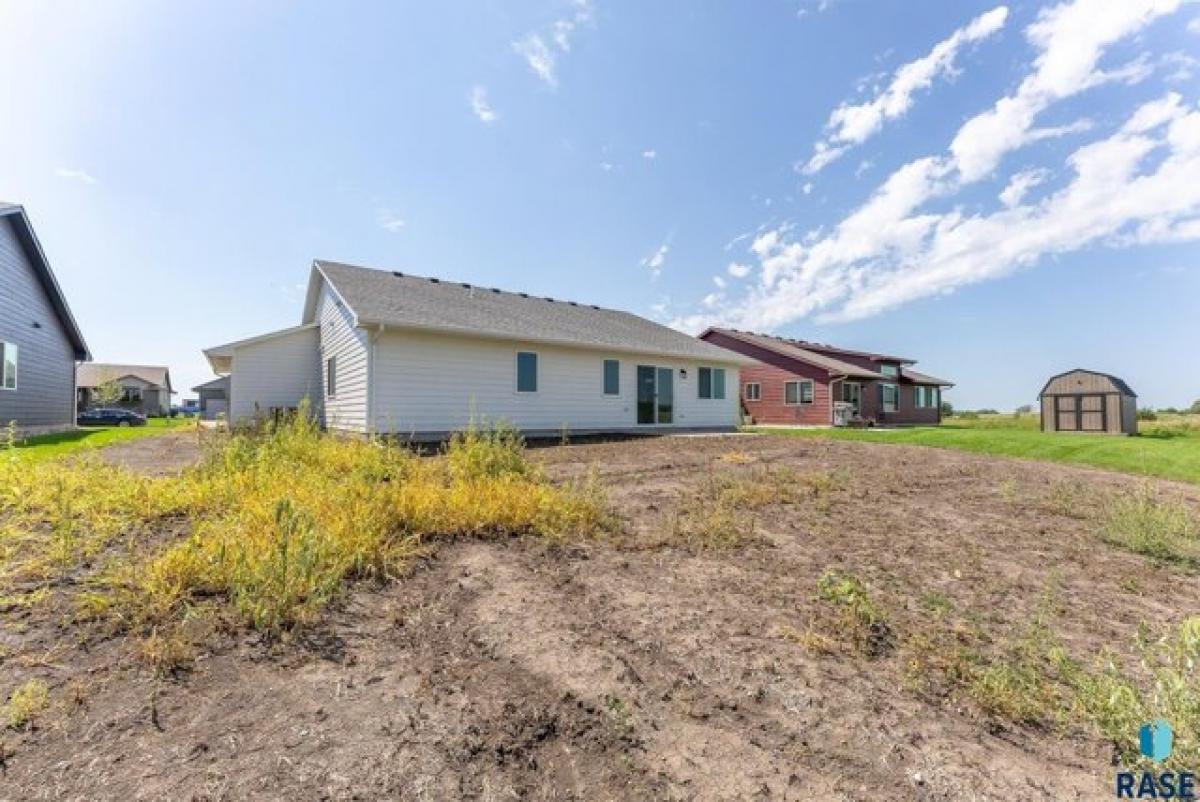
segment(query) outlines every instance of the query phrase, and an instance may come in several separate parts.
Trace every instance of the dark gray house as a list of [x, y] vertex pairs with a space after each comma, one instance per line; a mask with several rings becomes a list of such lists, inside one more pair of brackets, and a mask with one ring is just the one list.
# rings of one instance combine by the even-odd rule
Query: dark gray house
[[23, 434], [42, 433], [72, 428], [75, 423], [75, 371], [77, 362], [90, 361], [91, 356], [23, 207], [0, 202], [0, 427], [13, 422]]

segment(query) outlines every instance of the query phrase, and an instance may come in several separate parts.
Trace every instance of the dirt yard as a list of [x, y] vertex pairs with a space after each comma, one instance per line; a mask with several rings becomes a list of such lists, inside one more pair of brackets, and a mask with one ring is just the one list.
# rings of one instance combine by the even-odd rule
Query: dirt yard
[[[45, 678], [57, 699], [72, 699], [34, 728], [0, 735], [0, 800], [742, 799], [915, 800], [1105, 799], [1112, 797], [1113, 747], [1081, 727], [1018, 726], [991, 715], [965, 694], [942, 688], [922, 633], [939, 629], [978, 632], [982, 643], [996, 643], [1022, 630], [1051, 593], [1055, 629], [1069, 653], [1086, 662], [1106, 645], [1125, 650], [1141, 622], [1165, 626], [1200, 608], [1200, 584], [1180, 571], [1105, 545], [1071, 501], [1141, 483], [1116, 474], [918, 448], [765, 436], [675, 438], [537, 449], [532, 455], [563, 481], [596, 471], [625, 527], [612, 540], [553, 544], [530, 539], [437, 543], [403, 582], [357, 590], [319, 625], [283, 643], [228, 636], [181, 676], [157, 681], [121, 640], [97, 631], [82, 639], [58, 617], [27, 610], [4, 611], [0, 661], [4, 675]], [[737, 523], [747, 537], [714, 549], [678, 533], [706, 526], [696, 519], [706, 479], [736, 475], [752, 482], [787, 465], [811, 488], [788, 503], [760, 505]], [[887, 618], [889, 630], [867, 649], [843, 643], [816, 586], [828, 569], [860, 577]], [[1200, 508], [1196, 488], [1156, 481], [1152, 489]], [[165, 438], [134, 443], [109, 456], [131, 466], [136, 449], [169, 448]]]

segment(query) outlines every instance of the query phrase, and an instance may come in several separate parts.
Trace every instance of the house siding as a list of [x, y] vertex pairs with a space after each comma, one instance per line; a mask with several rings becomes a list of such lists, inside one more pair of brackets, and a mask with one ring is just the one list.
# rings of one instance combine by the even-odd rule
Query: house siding
[[[323, 283], [316, 307], [316, 319], [319, 323], [319, 359], [320, 393], [324, 401], [324, 423], [328, 428], [361, 433], [366, 432], [369, 385], [368, 378], [368, 354], [370, 335], [366, 330], [356, 327], [351, 313], [331, 291], [328, 285]], [[327, 367], [329, 358], [335, 358], [336, 396], [327, 396], [328, 384]]]
[[247, 419], [274, 408], [297, 408], [303, 399], [308, 398], [316, 413], [320, 413], [321, 377], [318, 361], [318, 331], [314, 328], [307, 328], [241, 346], [234, 351], [230, 379], [229, 417], [233, 420]]
[[18, 346], [18, 385], [16, 390], [0, 389], [0, 426], [14, 421], [19, 429], [40, 431], [71, 428], [75, 421], [75, 371], [74, 350], [64, 328], [16, 235], [12, 219], [0, 217], [0, 339]]
[[[389, 330], [376, 338], [372, 355], [374, 429], [402, 435], [451, 432], [471, 423], [504, 420], [528, 432], [637, 430], [636, 368], [639, 364], [674, 368], [675, 418], [671, 428], [732, 428], [738, 421], [738, 369], [733, 365], [667, 357], [659, 357], [425, 332]], [[519, 350], [538, 353], [538, 388], [536, 393], [516, 392], [516, 355]], [[723, 367], [726, 371], [725, 399], [698, 398], [698, 367]], [[603, 393], [603, 360], [619, 359], [619, 395], [607, 396]]]

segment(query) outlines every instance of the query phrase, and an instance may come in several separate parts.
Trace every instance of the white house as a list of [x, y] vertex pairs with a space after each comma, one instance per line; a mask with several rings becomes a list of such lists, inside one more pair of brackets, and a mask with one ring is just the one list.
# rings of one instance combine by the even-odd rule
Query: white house
[[531, 435], [687, 430], [728, 430], [739, 418], [738, 367], [752, 360], [625, 311], [317, 260], [313, 263], [301, 325], [205, 350], [214, 372], [229, 377], [229, 418], [237, 420], [278, 409], [296, 408], [307, 397], [328, 428], [356, 433], [389, 433], [421, 439], [440, 438], [471, 423], [504, 420]]

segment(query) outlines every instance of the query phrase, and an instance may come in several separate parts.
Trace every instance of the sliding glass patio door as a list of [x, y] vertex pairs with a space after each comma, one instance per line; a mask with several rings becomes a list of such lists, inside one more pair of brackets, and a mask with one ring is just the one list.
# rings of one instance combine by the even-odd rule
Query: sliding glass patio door
[[637, 423], [646, 425], [669, 424], [673, 422], [673, 368], [639, 365], [636, 370], [637, 384]]

